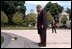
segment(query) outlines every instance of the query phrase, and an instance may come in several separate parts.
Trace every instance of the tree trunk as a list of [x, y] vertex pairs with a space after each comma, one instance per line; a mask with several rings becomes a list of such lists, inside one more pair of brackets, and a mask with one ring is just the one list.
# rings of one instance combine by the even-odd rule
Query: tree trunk
[[12, 15], [8, 15], [8, 24], [11, 25], [13, 24], [12, 18], [13, 16]]

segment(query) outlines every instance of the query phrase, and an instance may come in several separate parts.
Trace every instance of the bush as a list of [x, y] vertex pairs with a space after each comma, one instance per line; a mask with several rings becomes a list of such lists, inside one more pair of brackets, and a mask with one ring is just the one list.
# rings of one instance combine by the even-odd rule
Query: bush
[[23, 21], [22, 25], [25, 27], [28, 27], [29, 24], [27, 18], [24, 18]]
[[32, 13], [28, 13], [30, 14], [27, 14], [23, 21], [23, 26], [29, 26], [31, 23], [31, 26], [35, 26], [36, 20], [36, 14]]
[[49, 25], [51, 22], [52, 24], [53, 18], [53, 17], [49, 11], [48, 11], [46, 15], [47, 15]]
[[22, 13], [16, 12], [16, 13], [13, 17], [12, 19], [14, 23], [18, 25], [22, 24]]
[[1, 24], [4, 25], [8, 23], [8, 18], [4, 12], [2, 10], [1, 13]]
[[66, 24], [67, 19], [68, 20], [67, 16], [64, 15], [62, 18], [61, 22], [64, 24]]

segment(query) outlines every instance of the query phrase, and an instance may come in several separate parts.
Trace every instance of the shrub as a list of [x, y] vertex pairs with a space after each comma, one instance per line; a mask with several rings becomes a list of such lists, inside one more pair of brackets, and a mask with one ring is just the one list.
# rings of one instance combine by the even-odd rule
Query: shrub
[[5, 24], [8, 23], [8, 18], [4, 12], [2, 10], [1, 13], [1, 24]]
[[22, 24], [22, 13], [16, 12], [16, 13], [13, 17], [12, 19], [14, 23], [18, 25]]

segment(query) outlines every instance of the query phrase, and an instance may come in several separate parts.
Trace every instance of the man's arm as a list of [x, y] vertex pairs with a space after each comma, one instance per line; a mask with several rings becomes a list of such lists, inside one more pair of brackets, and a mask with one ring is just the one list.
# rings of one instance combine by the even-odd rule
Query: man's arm
[[48, 20], [45, 9], [43, 12], [43, 28], [47, 28], [48, 26]]

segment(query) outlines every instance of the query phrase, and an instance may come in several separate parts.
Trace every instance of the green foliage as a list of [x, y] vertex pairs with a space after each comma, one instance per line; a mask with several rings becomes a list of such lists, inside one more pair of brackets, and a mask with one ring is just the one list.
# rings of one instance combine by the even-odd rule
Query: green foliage
[[8, 18], [4, 12], [2, 10], [1, 13], [1, 24], [5, 24], [8, 23]]
[[65, 22], [69, 19], [64, 15], [61, 20], [62, 23], [65, 24], [67, 23]]
[[48, 22], [48, 23], [52, 23], [53, 18], [49, 11], [47, 12]]
[[[24, 6], [25, 2], [25, 1], [1, 1], [1, 10], [4, 11], [8, 18], [8, 24], [12, 24], [13, 23], [12, 20], [13, 15], [18, 11], [20, 11], [24, 16], [25, 17], [26, 6]], [[17, 7], [20, 6], [20, 8]]]
[[35, 22], [36, 21], [35, 18], [36, 20], [36, 15], [33, 13], [31, 13], [27, 15], [27, 18], [29, 22]]
[[22, 25], [26, 27], [27, 26], [29, 25], [28, 19], [25, 17], [22, 22], [23, 22]]
[[27, 25], [31, 24], [33, 27], [35, 25], [36, 21], [36, 14], [32, 13], [28, 14], [27, 15], [23, 21], [23, 25], [29, 26]]
[[14, 23], [18, 25], [21, 24], [22, 24], [22, 13], [16, 12], [16, 13], [13, 17], [13, 19], [12, 19]]
[[63, 8], [64, 7], [62, 7], [56, 3], [54, 3], [48, 2], [44, 8], [48, 13], [48, 10], [55, 19], [56, 15], [57, 15], [62, 12]]

